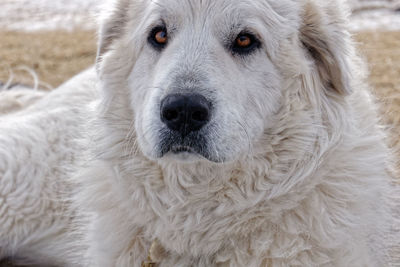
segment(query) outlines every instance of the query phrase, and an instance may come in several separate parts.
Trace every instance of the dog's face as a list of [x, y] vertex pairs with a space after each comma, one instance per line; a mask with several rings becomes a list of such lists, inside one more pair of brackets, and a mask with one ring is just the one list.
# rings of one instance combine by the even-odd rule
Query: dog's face
[[[282, 105], [283, 77], [280, 59], [277, 55], [281, 43], [299, 29], [299, 9], [297, 1], [286, 0], [282, 1], [226, 1], [216, 1], [208, 0], [198, 1], [182, 0], [128, 1], [120, 1], [132, 10], [122, 18], [129, 22], [129, 16], [136, 16], [136, 25], [125, 23], [124, 28], [125, 40], [129, 40], [127, 46], [134, 46], [137, 54], [127, 77], [127, 96], [134, 115], [134, 126], [139, 147], [145, 155], [152, 159], [187, 161], [208, 160], [214, 162], [232, 161], [250, 152], [256, 142], [272, 124], [274, 116]], [[302, 49], [299, 42], [293, 42], [293, 50]], [[117, 59], [124, 62], [123, 51]], [[116, 29], [115, 25], [109, 25], [110, 29]], [[130, 65], [131, 61], [122, 64]]]
[[[279, 38], [279, 29], [284, 29], [286, 20], [265, 2], [261, 7], [242, 1], [172, 1], [149, 1], [149, 15], [146, 20], [142, 37], [143, 48], [129, 77], [132, 100], [132, 108], [135, 112], [135, 125], [140, 147], [148, 157], [184, 160], [194, 160], [202, 158], [216, 162], [230, 161], [251, 149], [252, 141], [260, 137], [280, 105], [281, 91], [281, 78], [272, 60]], [[270, 16], [266, 18], [265, 13], [267, 9]]]

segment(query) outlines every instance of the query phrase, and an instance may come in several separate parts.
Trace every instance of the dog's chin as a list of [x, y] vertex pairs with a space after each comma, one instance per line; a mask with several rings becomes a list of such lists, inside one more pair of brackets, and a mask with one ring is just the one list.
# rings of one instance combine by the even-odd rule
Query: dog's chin
[[207, 159], [197, 153], [189, 152], [185, 152], [187, 151], [183, 152], [170, 152], [166, 154], [162, 157], [163, 160], [170, 161], [185, 163], [193, 163], [206, 160]]

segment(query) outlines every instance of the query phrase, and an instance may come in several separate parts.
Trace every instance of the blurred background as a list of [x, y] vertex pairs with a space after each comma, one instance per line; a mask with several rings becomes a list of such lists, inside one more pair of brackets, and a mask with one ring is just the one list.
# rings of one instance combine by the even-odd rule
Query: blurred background
[[[0, 0], [0, 82], [12, 84], [20, 83], [33, 86], [35, 74], [39, 82], [39, 87], [49, 90], [56, 87], [75, 74], [93, 64], [96, 51], [96, 15], [105, 0]], [[370, 83], [374, 93], [382, 104], [382, 111], [384, 122], [391, 127], [392, 136], [391, 143], [399, 149], [400, 117], [400, 0], [348, 0], [352, 10], [349, 28], [352, 33], [361, 53], [369, 63]]]

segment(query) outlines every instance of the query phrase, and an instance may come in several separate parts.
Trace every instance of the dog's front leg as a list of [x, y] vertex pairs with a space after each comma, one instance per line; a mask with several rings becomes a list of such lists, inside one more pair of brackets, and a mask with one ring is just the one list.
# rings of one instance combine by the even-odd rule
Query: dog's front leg
[[146, 260], [149, 249], [151, 245], [151, 242], [144, 239], [141, 232], [141, 229], [131, 227], [127, 228], [130, 224], [116, 226], [109, 221], [109, 218], [100, 218], [96, 215], [97, 219], [92, 221], [88, 234], [89, 245], [86, 258], [87, 258], [87, 266], [94, 267], [123, 267], [140, 266]]

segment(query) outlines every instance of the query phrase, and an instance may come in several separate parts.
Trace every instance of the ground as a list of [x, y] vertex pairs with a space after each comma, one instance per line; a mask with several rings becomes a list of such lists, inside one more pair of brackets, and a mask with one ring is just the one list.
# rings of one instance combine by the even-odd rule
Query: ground
[[358, 45], [361, 53], [367, 60], [370, 73], [369, 80], [372, 90], [380, 104], [382, 118], [382, 122], [389, 128], [388, 131], [390, 134], [390, 144], [394, 149], [396, 156], [395, 160], [397, 164], [397, 170], [400, 170], [400, 139], [399, 135], [400, 131], [400, 32], [362, 32], [355, 35], [355, 39], [359, 42]]
[[8, 71], [13, 70], [17, 76], [14, 81], [28, 84], [32, 84], [32, 77], [26, 71], [18, 70], [19, 67], [27, 67], [35, 71], [43, 85], [48, 85], [54, 88], [66, 80], [82, 70], [93, 64], [96, 56], [96, 38], [94, 32], [75, 32], [54, 31], [50, 32], [37, 32], [33, 33], [15, 32], [0, 32], [1, 39], [0, 46], [0, 81], [5, 82], [10, 75]]

